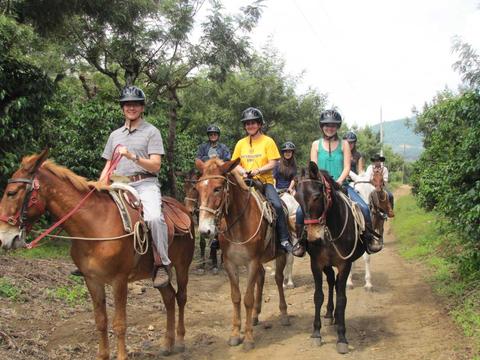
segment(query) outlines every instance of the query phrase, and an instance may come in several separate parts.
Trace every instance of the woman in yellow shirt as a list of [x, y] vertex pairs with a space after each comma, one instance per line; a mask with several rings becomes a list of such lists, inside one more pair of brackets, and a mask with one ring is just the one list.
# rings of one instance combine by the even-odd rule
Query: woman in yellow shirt
[[279, 196], [274, 186], [273, 170], [280, 156], [278, 149], [273, 139], [263, 134], [262, 127], [264, 124], [264, 119], [260, 110], [252, 107], [243, 110], [241, 121], [247, 134], [247, 136], [238, 141], [236, 145], [232, 157], [232, 161], [240, 157], [239, 171], [245, 177], [255, 178], [264, 184], [266, 197], [271, 203], [275, 209], [277, 216], [276, 224], [277, 236], [281, 247], [287, 252], [292, 252], [292, 247], [285, 217]]

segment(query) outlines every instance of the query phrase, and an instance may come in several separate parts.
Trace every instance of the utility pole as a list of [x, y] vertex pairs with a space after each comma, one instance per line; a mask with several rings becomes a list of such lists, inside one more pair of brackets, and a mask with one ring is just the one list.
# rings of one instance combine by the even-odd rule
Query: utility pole
[[403, 156], [402, 173], [402, 184], [405, 184], [405, 164], [406, 160], [405, 157], [406, 149], [406, 145], [404, 142], [403, 147]]
[[383, 156], [383, 125], [382, 110], [382, 106], [380, 106], [380, 144], [381, 146], [380, 151], [380, 155]]

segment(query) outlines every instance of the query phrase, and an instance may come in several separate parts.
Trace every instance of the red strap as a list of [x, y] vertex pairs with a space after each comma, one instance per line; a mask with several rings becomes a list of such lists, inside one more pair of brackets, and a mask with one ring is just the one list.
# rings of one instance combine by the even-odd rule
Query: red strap
[[[49, 234], [56, 228], [62, 224], [72, 216], [86, 201], [95, 190], [96, 192], [96, 188], [92, 188], [87, 194], [78, 204], [59, 220], [26, 246], [29, 250], [37, 246], [40, 240], [41, 240]], [[123, 146], [119, 144], [115, 147], [111, 162], [106, 174], [105, 173], [107, 184], [109, 181], [111, 175], [120, 161], [122, 156], [121, 154], [117, 152], [118, 147]]]

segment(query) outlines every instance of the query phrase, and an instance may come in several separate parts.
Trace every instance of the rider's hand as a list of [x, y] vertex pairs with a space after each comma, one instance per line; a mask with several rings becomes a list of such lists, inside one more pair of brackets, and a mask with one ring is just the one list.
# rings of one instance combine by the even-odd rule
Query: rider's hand
[[129, 152], [127, 147], [123, 146], [122, 146], [118, 148], [118, 152], [124, 157], [125, 157], [130, 160], [131, 160], [135, 159], [135, 155]]

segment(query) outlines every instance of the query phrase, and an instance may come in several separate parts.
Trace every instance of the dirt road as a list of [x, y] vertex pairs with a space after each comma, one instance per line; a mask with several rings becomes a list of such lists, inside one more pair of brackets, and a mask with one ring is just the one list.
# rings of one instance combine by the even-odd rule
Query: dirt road
[[[190, 281], [186, 317], [186, 352], [172, 355], [170, 359], [310, 359], [314, 358], [335, 359], [471, 359], [473, 354], [469, 344], [447, 315], [444, 306], [434, 296], [424, 279], [424, 268], [417, 264], [404, 262], [396, 253], [396, 239], [386, 227], [386, 248], [371, 258], [373, 292], [364, 292], [362, 280], [364, 273], [360, 261], [354, 269], [355, 289], [347, 291], [348, 301], [346, 316], [347, 336], [350, 346], [350, 354], [338, 355], [335, 349], [336, 337], [334, 326], [322, 326], [323, 346], [314, 346], [310, 339], [313, 317], [313, 284], [308, 257], [295, 260], [294, 271], [295, 289], [285, 290], [292, 326], [284, 327], [280, 325], [276, 289], [273, 277], [268, 275], [265, 285], [263, 311], [260, 317], [261, 323], [255, 329], [256, 348], [248, 353], [240, 347], [230, 348], [226, 342], [229, 335], [232, 309], [228, 279], [224, 273], [199, 275], [192, 272]], [[29, 301], [17, 304], [0, 297], [0, 359], [93, 359], [96, 352], [96, 336], [89, 302], [72, 307], [50, 298], [45, 289], [62, 284], [72, 266], [70, 262], [26, 260], [0, 256], [0, 275], [7, 275], [19, 282], [28, 283]], [[131, 294], [128, 307], [128, 344], [132, 359], [157, 359], [165, 318], [159, 294], [145, 281], [146, 292], [139, 294]], [[401, 188], [397, 196], [408, 189]]]

